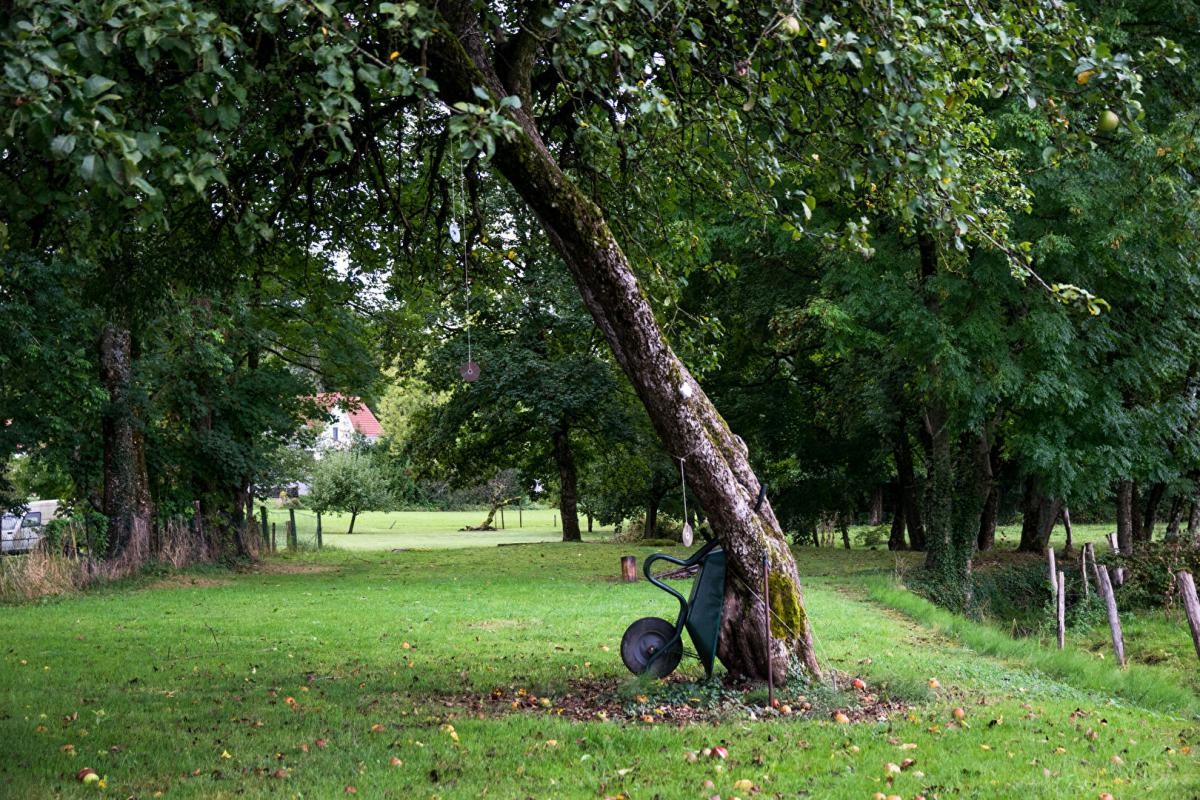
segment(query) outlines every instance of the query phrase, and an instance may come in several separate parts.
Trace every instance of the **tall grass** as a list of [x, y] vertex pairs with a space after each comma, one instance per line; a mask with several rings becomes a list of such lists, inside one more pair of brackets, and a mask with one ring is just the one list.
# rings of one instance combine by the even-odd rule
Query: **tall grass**
[[[73, 522], [66, 525], [55, 542], [46, 537], [31, 552], [21, 555], [11, 555], [0, 558], [0, 603], [16, 603], [73, 593], [98, 584], [132, 577], [149, 569], [165, 567], [177, 570], [187, 566], [213, 562], [216, 558], [216, 550], [206, 536], [196, 536], [186, 519], [174, 519], [157, 527], [150, 543], [150, 553], [147, 561], [134, 561], [123, 559], [108, 561], [98, 559], [76, 543], [87, 540], [81, 525]], [[252, 549], [258, 546], [258, 537], [248, 536], [247, 542]]]
[[43, 547], [38, 547], [28, 554], [7, 556], [0, 559], [0, 603], [25, 602], [43, 597], [59, 595], [72, 592], [84, 585], [85, 572], [80, 560], [68, 558], [60, 553], [54, 553]]
[[1121, 671], [1113, 660], [1098, 660], [1095, 656], [1076, 651], [1052, 649], [1031, 638], [1014, 638], [993, 625], [973, 621], [945, 610], [888, 579], [880, 577], [863, 580], [869, 598], [960, 641], [980, 654], [1004, 659], [1080, 688], [1115, 697], [1146, 708], [1200, 717], [1200, 698], [1186, 688], [1165, 682], [1157, 672], [1132, 665]]

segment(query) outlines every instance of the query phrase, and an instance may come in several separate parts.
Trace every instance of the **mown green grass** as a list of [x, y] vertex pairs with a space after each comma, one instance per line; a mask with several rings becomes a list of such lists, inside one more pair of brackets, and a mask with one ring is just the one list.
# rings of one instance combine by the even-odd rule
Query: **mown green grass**
[[[556, 509], [532, 508], [521, 510], [514, 507], [506, 510], [503, 519], [497, 514], [494, 521], [497, 531], [465, 531], [465, 527], [481, 525], [486, 516], [486, 511], [442, 512], [409, 511], [403, 512], [363, 512], [355, 521], [354, 533], [347, 535], [350, 521], [350, 514], [322, 514], [322, 541], [325, 546], [349, 550], [448, 549], [506, 544], [562, 541], [561, 516]], [[311, 547], [316, 545], [316, 514], [308, 510], [296, 509], [295, 514], [298, 541], [302, 546]], [[278, 549], [285, 549], [285, 524], [290, 519], [287, 509], [271, 508], [267, 519], [276, 525], [276, 542]], [[587, 531], [586, 518], [581, 516], [580, 525], [585, 541], [603, 540], [611, 537], [613, 529], [595, 525], [592, 533]]]
[[[886, 552], [798, 551], [821, 659], [826, 668], [864, 677], [870, 686], [910, 699], [914, 709], [885, 721], [838, 726], [826, 717], [752, 720], [745, 715], [719, 724], [674, 725], [571, 720], [554, 714], [554, 702], [578, 680], [630, 679], [617, 656], [620, 636], [631, 620], [647, 614], [674, 615], [674, 602], [645, 583], [616, 583], [619, 554], [651, 552], [617, 544], [553, 545], [394, 553], [326, 552], [271, 559], [263, 569], [237, 574], [206, 572], [3, 610], [0, 705], [0, 797], [31, 797], [336, 797], [353, 785], [362, 798], [573, 797], [749, 798], [734, 782], [748, 779], [768, 796], [863, 799], [879, 791], [904, 797], [1023, 798], [1095, 797], [1104, 790], [1120, 798], [1190, 798], [1200, 794], [1200, 732], [1194, 698], [1181, 693], [1178, 707], [1164, 709], [1158, 696], [1123, 697], [1105, 683], [1065, 670], [1056, 675], [1009, 654], [983, 655], [961, 630], [943, 630], [866, 598], [896, 567], [896, 557]], [[523, 688], [551, 699], [551, 709], [476, 718], [453, 696]], [[686, 762], [684, 752], [718, 744], [728, 747], [729, 759]], [[84, 788], [72, 776], [85, 765], [107, 776], [106, 790]], [[907, 758], [916, 762], [887, 785], [884, 766]], [[966, 708], [966, 727], [948, 725], [955, 706]], [[685, 660], [684, 675], [701, 680], [701, 667]]]

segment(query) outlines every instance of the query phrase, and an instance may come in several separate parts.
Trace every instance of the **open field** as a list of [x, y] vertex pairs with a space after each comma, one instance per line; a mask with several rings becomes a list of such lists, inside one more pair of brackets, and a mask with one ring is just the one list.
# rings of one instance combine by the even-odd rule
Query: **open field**
[[[645, 583], [615, 583], [618, 555], [651, 551], [612, 544], [558, 545], [391, 553], [325, 551], [277, 558], [247, 572], [200, 571], [2, 611], [0, 662], [6, 676], [0, 695], [0, 797], [336, 797], [420, 798], [515, 797], [748, 798], [754, 786], [765, 796], [866, 800], [879, 791], [904, 797], [1003, 798], [1192, 798], [1200, 796], [1200, 702], [1196, 682], [1180, 683], [1174, 670], [1139, 660], [1140, 643], [1129, 636], [1133, 665], [1123, 674], [1090, 648], [1059, 656], [1032, 639], [1012, 640], [992, 628], [952, 618], [898, 587], [891, 576], [912, 567], [919, 555], [806, 548], [798, 552], [826, 681], [787, 689], [785, 699], [809, 698], [812, 713], [763, 718], [761, 694], [741, 695], [705, 681], [696, 661], [683, 661], [685, 683], [653, 684], [633, 681], [618, 659], [620, 636], [632, 619], [653, 613], [673, 617], [673, 602]], [[721, 721], [681, 725], [664, 722], [660, 709], [705, 708], [722, 698]], [[889, 705], [886, 721], [858, 713], [859, 696], [845, 684], [858, 675]], [[88, 765], [107, 777], [104, 791], [76, 783], [75, 772]], [[1152, 645], [1188, 655], [1187, 629], [1176, 623], [1173, 638]], [[686, 760], [687, 753], [720, 744], [729, 757]], [[863, 720], [842, 726], [829, 719], [836, 708]], [[571, 700], [589, 691], [610, 713]], [[951, 717], [956, 706], [966, 711], [962, 725]]]
[[[367, 512], [358, 515], [353, 534], [346, 535], [350, 519], [348, 514], [322, 514], [322, 538], [325, 546], [349, 550], [450, 549], [465, 547], [493, 546], [502, 543], [525, 543], [562, 541], [561, 516], [556, 509], [519, 509], [514, 507], [506, 509], [503, 519], [504, 527], [496, 531], [464, 531], [465, 526], [478, 526], [486, 516], [486, 511], [444, 512], [429, 511]], [[298, 539], [302, 545], [316, 545], [316, 515], [311, 511], [299, 509], [295, 511]], [[287, 509], [269, 509], [269, 520], [276, 524], [278, 548], [283, 549], [285, 524], [289, 517]], [[596, 525], [591, 535], [587, 531], [586, 517], [580, 516], [580, 526], [585, 540], [592, 541], [610, 538], [613, 530]], [[494, 523], [498, 529], [501, 525], [501, 515], [497, 514]]]
[[[465, 532], [463, 527], [479, 525], [487, 514], [483, 511], [450, 512], [422, 511], [388, 512], [366, 512], [359, 515], [352, 535], [345, 535], [350, 519], [348, 514], [323, 514], [323, 541], [326, 546], [352, 550], [445, 549], [494, 545], [500, 543], [552, 542], [561, 540], [561, 515], [553, 508], [523, 509], [509, 507], [503, 515], [504, 528], [493, 532]], [[1087, 542], [1104, 543], [1104, 535], [1116, 529], [1112, 523], [1074, 525], [1073, 538], [1077, 546]], [[311, 511], [299, 509], [295, 511], [299, 541], [305, 545], [314, 545], [316, 540], [316, 515]], [[1020, 538], [1020, 524], [998, 526], [996, 539], [998, 548], [1014, 549]], [[277, 539], [281, 549], [284, 545], [283, 533], [288, 517], [287, 510], [269, 507], [269, 520], [277, 525]], [[580, 516], [580, 526], [586, 541], [602, 541], [611, 537], [612, 529], [596, 525], [590, 536], [586, 529], [586, 517]], [[850, 531], [854, 547], [861, 547], [860, 536], [868, 527], [855, 525]], [[1050, 538], [1057, 548], [1066, 541], [1063, 528], [1059, 524]], [[498, 514], [495, 520], [496, 527], [500, 527], [502, 517]], [[839, 537], [834, 546], [842, 547]]]

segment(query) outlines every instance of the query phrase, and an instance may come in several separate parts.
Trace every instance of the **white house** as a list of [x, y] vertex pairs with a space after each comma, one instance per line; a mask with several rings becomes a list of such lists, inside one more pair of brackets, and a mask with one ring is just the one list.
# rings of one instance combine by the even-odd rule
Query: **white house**
[[339, 393], [329, 393], [317, 396], [318, 401], [328, 409], [333, 418], [319, 434], [314, 446], [314, 455], [319, 458], [324, 451], [331, 449], [340, 449], [348, 447], [356, 435], [360, 435], [368, 442], [375, 442], [382, 433], [381, 425], [371, 410], [359, 398], [347, 397]]

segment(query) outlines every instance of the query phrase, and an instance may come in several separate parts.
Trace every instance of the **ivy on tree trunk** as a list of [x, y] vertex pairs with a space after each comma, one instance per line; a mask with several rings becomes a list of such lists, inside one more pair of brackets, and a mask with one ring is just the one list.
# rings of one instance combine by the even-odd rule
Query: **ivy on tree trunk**
[[143, 565], [149, 556], [152, 521], [152, 508], [144, 449], [144, 440], [132, 394], [133, 354], [133, 340], [129, 328], [110, 322], [100, 331], [99, 360], [102, 383], [109, 396], [102, 423], [104, 488], [103, 493], [103, 511], [108, 519], [108, 557], [132, 567]]

